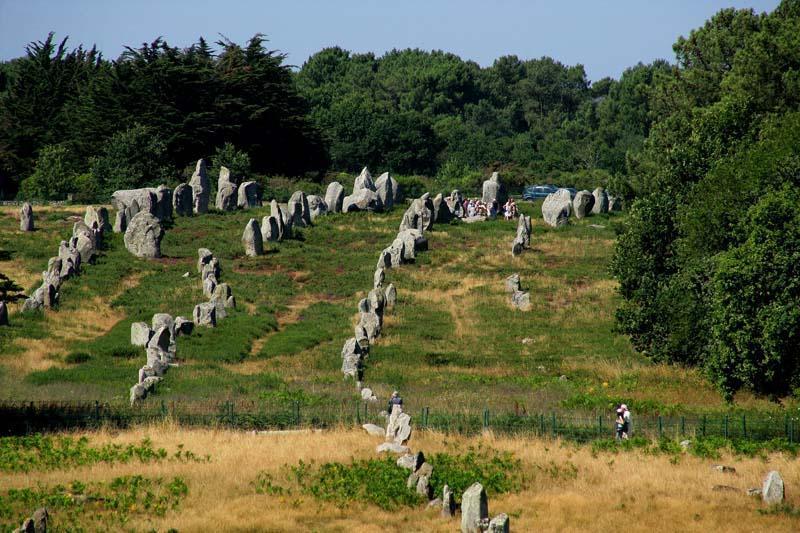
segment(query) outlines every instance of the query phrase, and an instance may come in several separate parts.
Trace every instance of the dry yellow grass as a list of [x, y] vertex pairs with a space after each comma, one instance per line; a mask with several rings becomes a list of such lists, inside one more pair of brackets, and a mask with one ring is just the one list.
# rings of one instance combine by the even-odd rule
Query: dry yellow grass
[[[779, 469], [788, 487], [789, 504], [800, 505], [800, 498], [792, 488], [800, 484], [800, 462], [775, 453], [766, 460], [725, 457], [722, 462], [735, 466], [736, 474], [723, 474], [709, 468], [714, 462], [684, 455], [676, 465], [668, 457], [644, 455], [636, 452], [592, 455], [589, 448], [552, 441], [494, 437], [490, 434], [470, 439], [420, 432], [412, 440], [412, 445], [428, 454], [481, 443], [496, 449], [511, 451], [521, 460], [526, 487], [519, 493], [492, 497], [489, 501], [490, 514], [509, 512], [513, 531], [724, 531], [798, 531], [800, 520], [783, 515], [760, 515], [761, 502], [742, 493], [712, 492], [713, 485], [729, 485], [742, 490], [759, 485], [767, 470]], [[176, 528], [183, 532], [218, 531], [457, 531], [459, 521], [440, 518], [437, 512], [420, 508], [390, 513], [365, 504], [352, 504], [340, 509], [305, 495], [287, 497], [256, 494], [251, 484], [260, 470], [270, 473], [280, 481], [284, 465], [304, 462], [346, 461], [374, 457], [376, 439], [354, 429], [311, 433], [254, 434], [225, 430], [180, 428], [166, 424], [120, 432], [100, 432], [88, 434], [93, 442], [131, 443], [149, 436], [155, 444], [173, 451], [180, 444], [198, 454], [211, 454], [211, 463], [177, 463], [110, 465], [99, 464], [70, 471], [6, 475], [0, 478], [0, 490], [55, 483], [106, 481], [120, 475], [137, 474], [166, 477], [183, 476], [190, 491], [179, 509], [155, 520], [135, 519], [128, 525], [135, 530]], [[551, 475], [552, 465], [574, 468], [576, 475]]]

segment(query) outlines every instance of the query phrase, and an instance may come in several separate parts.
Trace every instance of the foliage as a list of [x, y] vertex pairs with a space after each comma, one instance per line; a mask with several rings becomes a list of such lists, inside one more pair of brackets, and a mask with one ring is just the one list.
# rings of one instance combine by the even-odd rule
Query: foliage
[[433, 472], [430, 481], [434, 494], [441, 494], [446, 483], [455, 494], [461, 494], [475, 482], [481, 483], [489, 496], [511, 492], [519, 491], [524, 481], [521, 472], [521, 461], [513, 456], [510, 452], [502, 452], [480, 445], [476, 447], [469, 447], [466, 452], [457, 454], [443, 453], [437, 453], [425, 459], [433, 466]]
[[26, 296], [21, 292], [25, 289], [20, 286], [6, 275], [0, 272], [0, 302], [12, 302], [23, 298]]
[[218, 176], [220, 171], [220, 167], [225, 166], [230, 172], [230, 179], [235, 183], [240, 184], [250, 174], [251, 166], [250, 158], [246, 151], [238, 150], [232, 143], [225, 143], [224, 145], [217, 147], [212, 158], [212, 164], [208, 171], [210, 176]]
[[33, 198], [47, 200], [63, 200], [70, 193], [76, 190], [76, 179], [78, 166], [74, 156], [65, 145], [49, 145], [43, 147], [37, 159], [33, 174], [28, 178], [22, 181], [21, 187], [22, 193], [26, 198]]

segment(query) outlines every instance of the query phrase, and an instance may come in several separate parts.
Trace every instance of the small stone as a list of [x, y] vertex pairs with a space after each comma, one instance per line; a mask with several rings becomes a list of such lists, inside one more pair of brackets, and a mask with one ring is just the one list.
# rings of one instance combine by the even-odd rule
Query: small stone
[[712, 491], [717, 492], [739, 492], [738, 488], [726, 485], [715, 485], [712, 487]]
[[390, 452], [400, 454], [405, 454], [409, 452], [409, 448], [406, 446], [398, 444], [394, 442], [386, 442], [381, 444], [376, 447], [376, 452], [380, 453], [385, 452]]
[[747, 489], [747, 495], [753, 497], [760, 497], [762, 493], [762, 489], [756, 488], [751, 488]]
[[382, 437], [385, 436], [385, 429], [372, 423], [362, 424], [362, 427], [369, 435]]
[[509, 533], [510, 529], [509, 518], [507, 514], [503, 513], [495, 517], [489, 522], [488, 531], [490, 533]]
[[243, 233], [242, 240], [246, 255], [252, 257], [263, 255], [263, 245], [261, 229], [256, 219], [251, 218], [248, 222]]
[[713, 464], [712, 469], [716, 470], [722, 473], [735, 473], [736, 471], [737, 470], [733, 467], [728, 466], [724, 465], [714, 465]]
[[24, 232], [29, 232], [34, 231], [34, 220], [32, 207], [30, 203], [26, 202], [22, 206], [20, 212], [20, 230]]

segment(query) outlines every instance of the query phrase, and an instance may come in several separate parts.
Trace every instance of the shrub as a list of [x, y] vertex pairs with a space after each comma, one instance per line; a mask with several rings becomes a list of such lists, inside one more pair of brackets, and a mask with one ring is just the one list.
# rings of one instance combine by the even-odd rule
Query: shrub
[[90, 353], [83, 352], [72, 352], [65, 357], [65, 362], [69, 364], [78, 364], [83, 363], [91, 359]]

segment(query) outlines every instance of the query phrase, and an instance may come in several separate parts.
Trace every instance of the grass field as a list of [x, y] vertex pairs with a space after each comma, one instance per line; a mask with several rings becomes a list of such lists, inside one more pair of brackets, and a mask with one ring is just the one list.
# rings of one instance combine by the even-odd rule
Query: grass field
[[[353, 333], [358, 301], [370, 288], [379, 251], [392, 243], [403, 209], [384, 214], [344, 214], [321, 217], [313, 227], [300, 230], [299, 239], [269, 245], [268, 254], [254, 259], [244, 255], [240, 237], [247, 219], [268, 214], [267, 209], [177, 219], [164, 238], [161, 260], [137, 260], [125, 250], [121, 235], [110, 235], [97, 262], [63, 285], [60, 308], [36, 317], [12, 313], [10, 328], [0, 328], [0, 399], [127, 401], [128, 390], [145, 358], [144, 351], [129, 345], [130, 324], [161, 312], [190, 317], [194, 304], [204, 300], [195, 267], [197, 247], [208, 247], [222, 260], [222, 280], [232, 286], [239, 307], [215, 329], [198, 329], [191, 337], [179, 339], [177, 356], [181, 366], [172, 370], [148, 402], [241, 400], [264, 401], [291, 399], [310, 407], [337, 405], [354, 398], [354, 383], [341, 379], [341, 345]], [[398, 287], [398, 306], [385, 320], [384, 334], [370, 353], [364, 380], [383, 401], [393, 389], [401, 390], [410, 408], [428, 406], [434, 411], [480, 410], [537, 412], [551, 410], [606, 411], [613, 401], [627, 401], [635, 412], [681, 412], [727, 410], [718, 393], [694, 370], [651, 364], [633, 351], [626, 338], [613, 332], [613, 317], [618, 299], [608, 268], [617, 226], [625, 220], [622, 214], [600, 215], [554, 230], [541, 222], [539, 204], [522, 206], [534, 219], [532, 249], [513, 259], [509, 251], [516, 224], [499, 220], [486, 223], [439, 225], [429, 235], [430, 251], [420, 254], [416, 262], [387, 272], [387, 280]], [[37, 231], [29, 235], [18, 232], [17, 209], [0, 209], [0, 270], [30, 290], [39, 284], [39, 275], [83, 208], [35, 208]], [[532, 310], [524, 313], [510, 308], [503, 279], [515, 271], [521, 274], [523, 287], [531, 291]], [[737, 398], [737, 405], [749, 410], [776, 409], [775, 405], [744, 393]]]
[[[375, 439], [360, 431], [343, 429], [310, 433], [254, 434], [213, 429], [189, 430], [166, 424], [117, 433], [104, 431], [59, 436], [73, 443], [70, 453], [56, 465], [47, 460], [55, 453], [43, 445], [40, 452], [8, 453], [12, 443], [0, 438], [3, 453], [0, 459], [0, 522], [8, 530], [41, 503], [48, 501], [54, 529], [176, 531], [455, 531], [459, 519], [447, 519], [413, 500], [395, 505], [372, 503], [361, 498], [330, 500], [319, 479], [308, 485], [317, 492], [298, 487], [298, 472], [313, 472], [330, 462], [342, 474], [353, 471], [351, 465], [375, 459]], [[723, 451], [719, 457], [705, 457], [674, 451], [610, 451], [558, 441], [502, 438], [488, 434], [470, 439], [420, 431], [411, 440], [434, 463], [434, 472], [448, 470], [449, 483], [457, 483], [461, 469], [471, 470], [457, 459], [477, 450], [484, 456], [503, 454], [515, 464], [513, 489], [489, 492], [489, 514], [509, 513], [512, 531], [615, 531], [724, 531], [797, 531], [800, 500], [794, 488], [800, 483], [800, 463], [789, 453], [762, 453], [752, 457]], [[779, 469], [788, 488], [786, 505], [772, 510], [743, 491], [760, 485], [767, 471]], [[375, 494], [404, 492], [405, 470], [373, 460], [385, 477], [385, 485], [377, 484]], [[711, 468], [715, 463], [735, 467], [736, 473], [723, 473]], [[448, 469], [441, 457], [449, 457], [462, 467]], [[501, 488], [497, 481], [483, 483]], [[85, 436], [82, 447], [74, 443]], [[389, 487], [398, 479], [400, 488]], [[715, 490], [718, 485], [735, 489]], [[93, 456], [88, 449], [102, 450]]]

